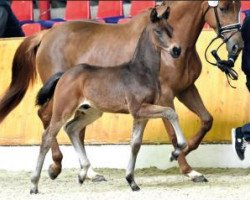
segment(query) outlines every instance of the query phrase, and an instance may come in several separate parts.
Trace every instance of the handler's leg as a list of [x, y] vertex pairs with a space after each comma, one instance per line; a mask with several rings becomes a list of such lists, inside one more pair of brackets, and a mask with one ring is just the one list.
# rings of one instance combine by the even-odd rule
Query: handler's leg
[[5, 7], [4, 6], [0, 6], [0, 37], [3, 37], [6, 29], [8, 17], [8, 13]]

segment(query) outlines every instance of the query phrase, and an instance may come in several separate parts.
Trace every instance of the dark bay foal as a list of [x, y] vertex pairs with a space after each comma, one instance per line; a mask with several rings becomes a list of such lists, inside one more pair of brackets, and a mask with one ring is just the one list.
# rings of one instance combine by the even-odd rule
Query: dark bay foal
[[162, 15], [158, 16], [156, 9], [152, 9], [150, 17], [151, 21], [146, 27], [141, 35], [132, 60], [128, 63], [114, 67], [104, 68], [82, 64], [78, 65], [64, 73], [54, 75], [44, 86], [39, 92], [37, 102], [41, 105], [53, 97], [53, 112], [49, 127], [44, 131], [36, 169], [31, 179], [32, 184], [31, 193], [38, 193], [38, 184], [45, 157], [59, 131], [63, 126], [69, 137], [79, 157], [81, 166], [81, 170], [78, 177], [81, 184], [85, 180], [90, 163], [87, 158], [84, 146], [79, 137], [83, 129], [89, 124], [93, 122], [101, 116], [103, 112], [120, 113], [130, 113], [134, 118], [131, 146], [132, 149], [128, 167], [126, 173], [126, 179], [133, 191], [140, 190], [134, 179], [134, 171], [136, 158], [142, 142], [143, 135], [141, 130], [144, 129], [148, 119], [153, 118], [165, 118], [171, 123], [177, 135], [178, 147], [177, 152], [187, 144], [179, 125], [177, 113], [172, 108], [155, 105], [158, 101], [161, 94], [161, 90], [159, 81], [161, 50], [169, 53], [172, 57], [176, 58], [180, 56], [182, 50], [172, 39], [173, 30], [166, 20], [169, 15], [170, 9], [166, 8]]

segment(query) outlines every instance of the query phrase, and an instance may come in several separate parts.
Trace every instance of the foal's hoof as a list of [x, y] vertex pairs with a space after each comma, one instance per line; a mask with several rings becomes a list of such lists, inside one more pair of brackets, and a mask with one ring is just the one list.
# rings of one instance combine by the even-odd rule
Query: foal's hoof
[[202, 175], [203, 176], [198, 176], [193, 178], [192, 181], [196, 183], [204, 183], [209, 181]]
[[78, 177], [78, 183], [82, 185], [84, 182], [86, 178], [86, 175], [83, 175], [79, 174]]
[[49, 176], [52, 180], [56, 179], [61, 172], [61, 167], [59, 167], [53, 164], [52, 163], [49, 167], [48, 172]]
[[177, 148], [173, 151], [172, 152], [170, 156], [170, 162], [172, 162], [178, 159], [179, 156], [181, 152], [182, 151], [178, 148]]
[[33, 188], [30, 190], [30, 194], [38, 194], [39, 193], [37, 188]]
[[132, 190], [133, 191], [139, 191], [140, 189], [140, 188], [136, 183], [134, 180], [133, 176], [129, 175], [125, 177], [127, 178], [126, 179], [128, 183]]
[[84, 179], [79, 176], [81, 175], [78, 175], [78, 182], [81, 186], [83, 184], [84, 180]]
[[136, 192], [134, 191], [139, 191], [140, 189], [140, 187], [139, 186], [135, 184], [136, 185], [131, 185], [131, 186], [132, 191]]
[[93, 182], [102, 182], [107, 181], [103, 175], [98, 175], [100, 174], [97, 175], [90, 180]]

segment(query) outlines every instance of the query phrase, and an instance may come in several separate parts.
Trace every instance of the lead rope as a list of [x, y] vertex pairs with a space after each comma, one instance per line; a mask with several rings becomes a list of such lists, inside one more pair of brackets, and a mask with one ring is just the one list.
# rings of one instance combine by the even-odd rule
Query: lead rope
[[[224, 72], [227, 78], [227, 81], [230, 86], [235, 89], [236, 87], [232, 85], [230, 80], [237, 80], [238, 78], [238, 74], [232, 67], [234, 66], [228, 66], [227, 63], [224, 63], [223, 65], [222, 61], [218, 55], [218, 53], [217, 53], [222, 46], [224, 44], [235, 34], [240, 30], [240, 26], [239, 24], [235, 24], [227, 26], [221, 27], [221, 26], [218, 14], [217, 7], [214, 7], [214, 11], [217, 24], [218, 31], [217, 32], [217, 36], [211, 41], [206, 49], [205, 54], [205, 58], [208, 63], [219, 68], [220, 70]], [[217, 62], [215, 63], [212, 62], [208, 60], [208, 58], [207, 53], [210, 46], [219, 38], [223, 39], [223, 41], [216, 50], [214, 50], [211, 52], [213, 56]], [[224, 32], [233, 31], [231, 30], [236, 30], [235, 32], [230, 35], [230, 37], [226, 38], [223, 35]], [[209, 7], [208, 8], [206, 12], [208, 11]]]
[[223, 41], [216, 50], [214, 50], [211, 52], [215, 59], [216, 59], [217, 63], [212, 63], [214, 62], [209, 61], [207, 53], [210, 46], [217, 40], [221, 38], [220, 36], [217, 36], [211, 41], [206, 49], [205, 54], [205, 58], [208, 63], [219, 68], [221, 71], [225, 73], [227, 80], [228, 84], [233, 88], [236, 89], [236, 87], [232, 85], [231, 80], [238, 80], [238, 74], [233, 68], [223, 65], [219, 65], [218, 62], [221, 61], [221, 60], [217, 53], [219, 50], [234, 34], [232, 34], [229, 38], [225, 39], [223, 39]]

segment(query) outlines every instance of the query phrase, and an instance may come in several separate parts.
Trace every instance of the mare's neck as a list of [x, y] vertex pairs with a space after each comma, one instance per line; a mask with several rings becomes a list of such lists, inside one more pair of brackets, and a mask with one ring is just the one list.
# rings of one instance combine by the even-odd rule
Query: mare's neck
[[181, 45], [183, 50], [187, 49], [192, 48], [194, 47], [205, 23], [204, 14], [202, 8], [202, 1], [174, 1], [171, 5], [171, 12], [170, 17], [168, 21], [173, 27], [174, 33], [174, 37], [177, 38]]
[[131, 63], [131, 69], [136, 70], [137, 73], [143, 73], [146, 71], [150, 71], [153, 75], [158, 76], [160, 68], [160, 52], [159, 47], [156, 47], [153, 42], [153, 35], [151, 35], [152, 33], [150, 26], [150, 25], [146, 27], [141, 35], [132, 60]]

